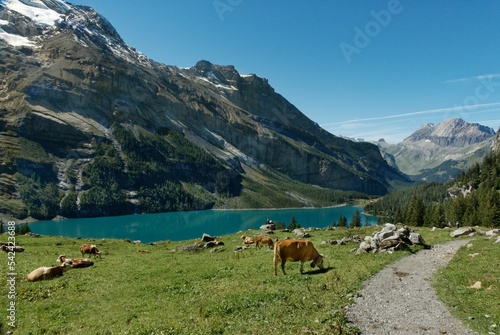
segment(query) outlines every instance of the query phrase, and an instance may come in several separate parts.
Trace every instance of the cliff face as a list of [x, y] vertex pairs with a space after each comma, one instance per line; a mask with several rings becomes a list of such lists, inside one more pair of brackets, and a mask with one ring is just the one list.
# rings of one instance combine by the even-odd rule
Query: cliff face
[[475, 163], [482, 161], [483, 157], [489, 153], [494, 143], [495, 133], [493, 129], [478, 124], [468, 123], [461, 119], [450, 119], [437, 124], [424, 124], [402, 142], [396, 145], [390, 145], [384, 142], [377, 143], [385, 155], [389, 156], [401, 171], [415, 179], [442, 182], [450, 180], [457, 176], [460, 172], [466, 170]]
[[500, 131], [497, 131], [496, 139], [495, 140], [492, 150], [496, 153], [498, 153], [500, 150]]
[[[0, 188], [3, 199], [24, 200], [19, 176], [41, 178], [41, 184], [52, 182], [69, 202], [75, 201], [73, 214], [86, 215], [80, 208], [99, 183], [92, 176], [109, 174], [117, 179], [115, 194], [125, 194], [125, 200], [116, 200], [135, 206], [123, 207], [125, 212], [140, 211], [142, 199], [136, 195], [146, 193], [144, 185], [154, 188], [154, 183], [144, 184], [145, 169], [154, 170], [159, 183], [171, 182], [198, 185], [208, 192], [216, 192], [216, 185], [226, 185], [228, 195], [236, 196], [241, 190], [240, 182], [247, 166], [283, 173], [294, 180], [330, 188], [376, 194], [385, 194], [394, 182], [406, 182], [405, 177], [385, 163], [376, 146], [366, 143], [355, 143], [335, 136], [323, 130], [275, 91], [266, 80], [255, 75], [240, 75], [233, 66], [219, 66], [203, 60], [187, 70], [154, 62], [124, 43], [108, 21], [90, 8], [71, 5], [59, 0], [42, 0], [32, 1], [8, 0], [0, 4], [0, 70], [2, 77], [0, 84]], [[31, 12], [42, 10], [44, 15], [30, 16], [23, 10], [29, 7]], [[182, 209], [203, 208], [210, 205], [205, 204]], [[107, 192], [111, 187], [101, 185]], [[99, 211], [93, 215], [110, 213]]]

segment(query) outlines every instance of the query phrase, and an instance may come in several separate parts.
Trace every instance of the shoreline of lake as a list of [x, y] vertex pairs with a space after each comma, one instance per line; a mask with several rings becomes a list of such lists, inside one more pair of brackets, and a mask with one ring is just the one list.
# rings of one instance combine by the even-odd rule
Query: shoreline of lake
[[111, 238], [139, 240], [145, 243], [170, 240], [174, 241], [195, 239], [200, 237], [205, 233], [215, 236], [225, 235], [253, 229], [258, 230], [268, 219], [288, 225], [292, 217], [303, 227], [313, 227], [322, 228], [331, 226], [333, 222], [338, 222], [340, 214], [350, 220], [357, 209], [362, 217], [362, 224], [376, 225], [377, 218], [362, 213], [362, 207], [349, 205], [331, 207], [287, 209], [253, 209], [235, 210], [215, 209], [198, 211], [173, 212], [150, 214], [136, 214], [121, 216], [67, 219], [58, 221], [51, 220], [31, 222], [29, 227], [33, 233], [44, 235], [59, 236], [88, 239]]
[[[297, 207], [275, 208], [223, 208], [215, 208], [209, 209], [207, 210], [220, 211], [263, 211], [284, 210], [294, 210], [323, 209], [336, 208], [340, 207], [349, 206], [346, 202], [341, 204], [321, 207]], [[360, 206], [350, 205], [352, 206], [361, 208]], [[143, 214], [147, 214], [149, 213], [145, 213]]]

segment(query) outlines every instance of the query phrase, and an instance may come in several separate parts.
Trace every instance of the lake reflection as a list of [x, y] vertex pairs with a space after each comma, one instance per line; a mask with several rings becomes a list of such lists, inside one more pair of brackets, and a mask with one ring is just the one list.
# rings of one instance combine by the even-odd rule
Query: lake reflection
[[[33, 233], [44, 235], [89, 238], [110, 238], [139, 240], [145, 243], [166, 240], [178, 241], [200, 238], [205, 233], [215, 236], [229, 234], [250, 229], [257, 229], [269, 219], [278, 222], [283, 222], [288, 226], [293, 215], [302, 227], [313, 227], [324, 228], [339, 220], [340, 215], [346, 216], [349, 222], [356, 210], [362, 211], [362, 208], [350, 206], [328, 208], [306, 209], [252, 210], [213, 210], [151, 214], [142, 214], [122, 216], [76, 219], [71, 219], [60, 221], [42, 221], [31, 223], [30, 228]], [[362, 224], [376, 224], [376, 217], [368, 216], [361, 214]]]

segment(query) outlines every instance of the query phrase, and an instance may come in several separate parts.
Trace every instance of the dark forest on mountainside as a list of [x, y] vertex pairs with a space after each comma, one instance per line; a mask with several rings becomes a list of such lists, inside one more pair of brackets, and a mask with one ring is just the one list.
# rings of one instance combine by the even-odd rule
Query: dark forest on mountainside
[[380, 222], [401, 222], [405, 224], [415, 226], [438, 227], [455, 226], [458, 221], [458, 225], [471, 226], [500, 227], [500, 152], [488, 154], [481, 164], [476, 164], [469, 170], [461, 173], [452, 181], [445, 183], [434, 183], [424, 184], [394, 192], [365, 206], [365, 211], [378, 216]]

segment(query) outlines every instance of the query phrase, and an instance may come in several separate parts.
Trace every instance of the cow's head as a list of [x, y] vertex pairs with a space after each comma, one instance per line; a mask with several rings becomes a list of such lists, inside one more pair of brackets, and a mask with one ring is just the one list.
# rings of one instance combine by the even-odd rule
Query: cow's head
[[57, 262], [63, 264], [66, 260], [66, 256], [64, 255], [60, 255], [57, 260]]
[[323, 264], [324, 255], [320, 254], [311, 262], [311, 267], [314, 268], [317, 264], [320, 269], [324, 269]]
[[95, 258], [100, 258], [101, 256], [101, 251], [99, 251], [95, 245], [92, 245], [91, 248], [90, 254], [91, 253], [95, 255]]
[[74, 263], [70, 260], [65, 260], [60, 267], [61, 267], [63, 271], [65, 271], [72, 268], [73, 264]]

